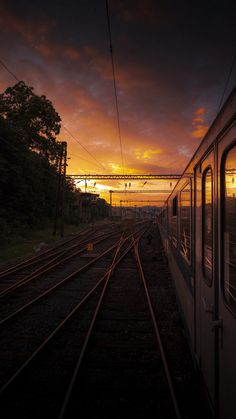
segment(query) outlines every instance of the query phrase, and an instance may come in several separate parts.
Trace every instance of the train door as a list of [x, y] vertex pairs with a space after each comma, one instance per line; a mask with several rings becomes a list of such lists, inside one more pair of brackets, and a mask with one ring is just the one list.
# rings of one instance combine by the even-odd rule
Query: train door
[[220, 419], [227, 418], [231, 419], [236, 417], [236, 139], [236, 127], [234, 126], [221, 141], [218, 146], [218, 173], [220, 174], [219, 191], [219, 213], [218, 211], [220, 224], [219, 228], [220, 264], [219, 268], [220, 278], [219, 311], [219, 324], [221, 328], [219, 331], [219, 414]]
[[214, 185], [214, 152], [213, 149], [195, 169], [195, 185], [196, 189], [195, 204], [195, 230], [196, 234], [195, 255], [195, 259], [196, 263], [195, 268], [196, 278], [195, 289], [196, 317], [197, 321], [196, 326], [196, 350], [202, 373], [204, 377], [212, 404], [214, 407], [215, 391], [215, 335], [213, 327], [213, 323], [215, 306], [215, 292], [214, 269], [213, 262], [214, 258], [213, 251], [214, 253], [213, 245], [214, 241], [213, 232], [213, 212], [214, 195], [213, 191]]

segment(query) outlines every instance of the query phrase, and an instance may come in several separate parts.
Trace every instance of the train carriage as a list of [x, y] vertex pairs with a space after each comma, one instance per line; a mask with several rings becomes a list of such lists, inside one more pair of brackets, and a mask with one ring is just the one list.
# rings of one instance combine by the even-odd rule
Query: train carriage
[[163, 243], [168, 257], [171, 270], [192, 350], [203, 378], [215, 417], [221, 419], [232, 419], [236, 417], [236, 364], [235, 360], [236, 348], [236, 87], [219, 113], [168, 199], [159, 217], [159, 222]]

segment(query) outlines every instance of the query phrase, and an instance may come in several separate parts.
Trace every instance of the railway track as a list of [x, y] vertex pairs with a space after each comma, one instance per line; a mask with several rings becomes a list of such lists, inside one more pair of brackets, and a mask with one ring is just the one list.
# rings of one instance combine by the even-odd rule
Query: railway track
[[[133, 417], [145, 418], [158, 416], [168, 418], [181, 418], [169, 369], [154, 313], [151, 300], [142, 268], [138, 246], [140, 235], [135, 241], [133, 237], [133, 245], [114, 261], [103, 287], [87, 333], [69, 386], [60, 412], [59, 419], [69, 418], [73, 417], [73, 412], [82, 412], [82, 416], [87, 418], [95, 416], [97, 411], [103, 418], [107, 413], [112, 411], [112, 416], [118, 418], [124, 413]], [[116, 265], [119, 265], [116, 272], [111, 281], [111, 277]], [[134, 257], [130, 251], [134, 250]]]
[[92, 240], [95, 245], [99, 243], [115, 233], [113, 228], [116, 227], [112, 225], [105, 228], [95, 229], [89, 229], [45, 251], [40, 253], [39, 255], [33, 256], [4, 270], [0, 271], [0, 298], [13, 290], [22, 284], [38, 277], [42, 274], [46, 273], [60, 265], [67, 262], [74, 257], [81, 254], [86, 248], [87, 243]]
[[[73, 418], [75, 411], [79, 412], [81, 417], [105, 417], [111, 407], [116, 409], [110, 416], [117, 417], [132, 407], [137, 417], [147, 418], [160, 413], [166, 418], [180, 418], [179, 412], [164, 352], [162, 346], [142, 268], [138, 248], [138, 242], [146, 230], [140, 227], [134, 234], [123, 235], [104, 251], [71, 274], [57, 282], [51, 291], [43, 293], [23, 309], [16, 310], [14, 315], [3, 318], [0, 327], [5, 369], [1, 367], [1, 393], [3, 418], [11, 418], [19, 412], [26, 418], [46, 416], [52, 418]], [[16, 341], [17, 349], [13, 346]]]
[[89, 228], [79, 233], [68, 239], [66, 239], [61, 242], [60, 243], [53, 246], [46, 250], [41, 251], [36, 255], [25, 258], [23, 261], [13, 264], [13, 266], [8, 267], [0, 271], [0, 278], [5, 278], [13, 273], [18, 272], [30, 266], [37, 265], [38, 263], [40, 264], [42, 260], [46, 260], [53, 256], [53, 255], [64, 251], [62, 250], [65, 248], [71, 243], [87, 235], [88, 238], [91, 233], [93, 234], [94, 232], [92, 228]]

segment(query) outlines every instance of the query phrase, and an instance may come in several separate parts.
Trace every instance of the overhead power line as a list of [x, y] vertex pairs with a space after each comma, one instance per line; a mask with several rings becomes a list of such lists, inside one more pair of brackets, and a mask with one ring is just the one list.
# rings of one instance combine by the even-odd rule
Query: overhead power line
[[[62, 123], [61, 125], [68, 134], [84, 149], [97, 163], [103, 170], [107, 171], [105, 167], [103, 166], [101, 162], [99, 162], [97, 158], [80, 142]], [[14, 77], [16, 81], [20, 82], [20, 80], [8, 67], [1, 59], [0, 62], [0, 63], [5, 70], [13, 77]]]
[[226, 80], [224, 88], [220, 101], [218, 111], [219, 112], [221, 108], [222, 104], [225, 94], [226, 91], [232, 74], [236, 60], [236, 53], [235, 53], [232, 63], [230, 67], [229, 73]]
[[10, 74], [11, 74], [12, 77], [16, 79], [15, 80], [19, 82], [20, 81], [16, 75], [10, 70], [2, 60], [0, 60], [0, 63], [5, 70]]
[[113, 82], [114, 87], [115, 103], [116, 107], [117, 123], [120, 149], [121, 158], [122, 168], [124, 172], [124, 161], [123, 154], [122, 141], [121, 134], [120, 121], [120, 117], [118, 103], [117, 87], [116, 83], [115, 70], [113, 54], [112, 39], [111, 33], [110, 16], [109, 11], [108, 0], [106, 0], [107, 23], [108, 27], [108, 31], [110, 48], [111, 62], [112, 66]]
[[93, 157], [93, 155], [78, 139], [62, 124], [61, 124], [64, 130], [79, 144], [99, 165], [100, 166], [101, 166], [103, 170], [107, 171], [106, 169], [101, 162], [100, 163], [94, 155]]
[[81, 156], [78, 155], [73, 153], [69, 152], [70, 156], [72, 156], [82, 160], [88, 163], [94, 165], [95, 163], [98, 168], [98, 166], [100, 167], [98, 164], [93, 162], [94, 161], [88, 160], [86, 159]]

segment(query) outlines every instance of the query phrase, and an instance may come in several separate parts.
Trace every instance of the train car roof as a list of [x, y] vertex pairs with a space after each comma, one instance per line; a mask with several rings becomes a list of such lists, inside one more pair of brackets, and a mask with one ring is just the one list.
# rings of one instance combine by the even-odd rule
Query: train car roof
[[203, 138], [200, 144], [194, 153], [191, 159], [184, 170], [181, 177], [177, 182], [174, 188], [168, 197], [165, 203], [170, 199], [173, 194], [174, 196], [177, 189], [178, 191], [178, 186], [183, 183], [183, 179], [193, 176], [193, 172], [194, 168], [200, 159], [207, 153], [209, 149], [223, 134], [231, 125], [236, 119], [236, 86], [235, 86], [215, 118], [212, 123], [207, 132]]

